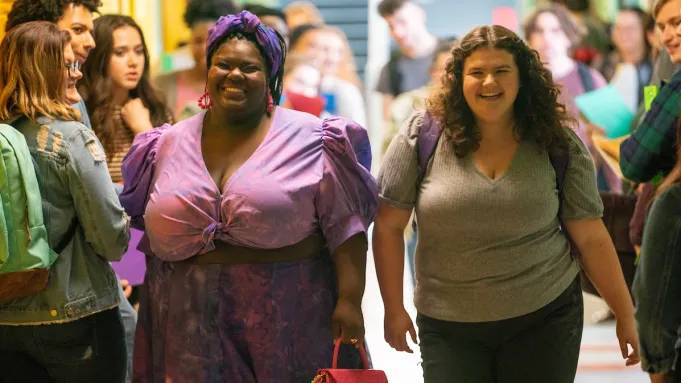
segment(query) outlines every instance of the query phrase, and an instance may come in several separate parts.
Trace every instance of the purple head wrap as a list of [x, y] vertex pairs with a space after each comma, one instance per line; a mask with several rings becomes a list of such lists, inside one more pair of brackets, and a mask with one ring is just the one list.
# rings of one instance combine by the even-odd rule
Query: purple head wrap
[[214, 26], [209, 31], [209, 35], [207, 45], [207, 52], [209, 55], [217, 48], [216, 44], [224, 37], [234, 32], [241, 32], [254, 35], [257, 42], [260, 46], [265, 54], [270, 66], [269, 70], [270, 80], [274, 80], [278, 72], [282, 67], [284, 54], [277, 35], [275, 31], [262, 23], [258, 17], [247, 11], [242, 11], [238, 14], [227, 15], [219, 18]]

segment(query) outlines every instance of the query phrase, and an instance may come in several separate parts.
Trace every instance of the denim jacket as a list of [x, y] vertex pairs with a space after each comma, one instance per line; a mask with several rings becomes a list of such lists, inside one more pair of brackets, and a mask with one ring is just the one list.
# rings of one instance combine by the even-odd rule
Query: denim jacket
[[641, 364], [644, 371], [654, 373], [668, 373], [673, 369], [676, 358], [680, 358], [681, 350], [681, 183], [677, 183], [661, 194], [655, 199], [651, 207], [646, 221], [638, 267], [632, 288], [633, 295], [637, 304], [635, 313], [639, 334], [641, 349]]
[[46, 289], [35, 295], [0, 304], [0, 325], [31, 325], [70, 322], [116, 306], [119, 302], [117, 279], [108, 261], [119, 260], [126, 249], [129, 238], [129, 220], [118, 200], [108, 172], [103, 149], [94, 132], [78, 122], [53, 120], [38, 118], [38, 124], [31, 122], [25, 117], [8, 122], [24, 134], [32, 156], [41, 193], [44, 218], [50, 246], [60, 255], [50, 269], [49, 280]]

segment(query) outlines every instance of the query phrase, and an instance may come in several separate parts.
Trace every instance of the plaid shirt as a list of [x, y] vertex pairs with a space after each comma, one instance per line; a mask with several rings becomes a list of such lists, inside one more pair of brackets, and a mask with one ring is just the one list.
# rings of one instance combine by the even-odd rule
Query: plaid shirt
[[676, 128], [677, 120], [681, 112], [681, 71], [677, 71], [668, 84], [664, 85], [653, 102], [651, 108], [637, 128], [620, 146], [620, 164], [624, 177], [636, 182], [645, 182], [650, 180], [661, 172], [667, 174], [676, 162], [675, 154]]

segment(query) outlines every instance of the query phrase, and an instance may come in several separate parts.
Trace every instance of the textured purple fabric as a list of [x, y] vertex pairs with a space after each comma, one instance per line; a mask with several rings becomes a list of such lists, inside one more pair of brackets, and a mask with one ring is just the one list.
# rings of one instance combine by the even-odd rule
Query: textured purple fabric
[[127, 250], [123, 255], [120, 261], [110, 263], [119, 279], [125, 279], [133, 286], [141, 285], [144, 281], [144, 277], [146, 269], [144, 253], [139, 250], [138, 246], [143, 236], [144, 232], [134, 228], [131, 228], [129, 245]]
[[335, 302], [333, 265], [328, 257], [292, 263], [226, 266], [220, 265], [191, 265], [186, 262], [165, 262], [150, 256], [147, 261], [148, 276], [143, 287], [135, 342], [134, 365], [134, 381], [138, 383], [185, 382], [220, 383], [293, 383], [310, 382], [317, 368], [330, 366], [332, 343], [330, 319]]
[[[365, 233], [377, 207], [377, 187], [367, 168], [370, 163], [366, 130], [340, 118], [321, 120], [311, 115], [277, 107], [267, 136], [253, 154], [224, 184], [221, 193], [205, 167], [200, 146], [203, 113], [172, 126], [167, 125], [138, 136], [123, 164], [125, 187], [120, 199], [129, 214], [145, 225], [150, 247], [155, 256], [148, 256], [137, 331], [134, 368], [136, 382], [223, 382], [244, 383], [267, 382], [290, 383], [309, 382], [318, 368], [330, 366], [333, 343], [330, 320], [336, 299], [334, 267], [329, 255], [301, 261], [253, 265], [194, 265], [181, 260], [214, 249], [214, 240], [258, 248], [276, 248], [293, 244], [316, 232], [322, 231], [331, 252], [355, 233]], [[349, 363], [359, 363], [358, 357]]]
[[[317, 369], [331, 366], [333, 343], [330, 320], [336, 299], [333, 265], [329, 256], [298, 262], [257, 265], [192, 265], [186, 262], [166, 262], [154, 257], [148, 257], [148, 275], [142, 289], [134, 356], [134, 382], [140, 383], [191, 382], [214, 383], [307, 383], [311, 381]], [[361, 362], [357, 351], [346, 346], [339, 357], [342, 368], [361, 368]]]
[[125, 188], [119, 199], [136, 223], [143, 214], [151, 249], [156, 256], [167, 261], [177, 261], [213, 250], [215, 239], [240, 246], [271, 249], [287, 246], [299, 242], [320, 229], [332, 253], [343, 242], [357, 233], [365, 232], [373, 218], [377, 204], [377, 190], [375, 181], [367, 169], [358, 163], [354, 148], [361, 150], [365, 158], [368, 138], [364, 129], [341, 118], [321, 120], [308, 114], [277, 107], [270, 130], [262, 143], [253, 154], [224, 184], [221, 193], [206, 169], [201, 152], [202, 113], [172, 126], [167, 125], [137, 136], [122, 165]]
[[[216, 48], [215, 44], [223, 37], [228, 35], [233, 32], [239, 32], [252, 33], [267, 56], [270, 65], [269, 72], [272, 80], [282, 66], [284, 54], [279, 43], [279, 40], [275, 31], [261, 22], [257, 16], [247, 11], [241, 11], [239, 14], [222, 16], [218, 19], [216, 23], [209, 31], [206, 52], [211, 52]], [[209, 60], [207, 65], [211, 66]]]

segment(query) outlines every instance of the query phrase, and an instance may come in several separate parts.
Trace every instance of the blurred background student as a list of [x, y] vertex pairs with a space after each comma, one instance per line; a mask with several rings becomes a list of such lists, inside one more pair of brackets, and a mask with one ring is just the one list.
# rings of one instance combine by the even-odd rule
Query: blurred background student
[[366, 122], [366, 116], [364, 99], [361, 88], [361, 83], [357, 74], [352, 54], [346, 36], [340, 29], [331, 26], [307, 24], [296, 29], [291, 33], [290, 49], [291, 53], [306, 55], [320, 68], [322, 75], [320, 89], [326, 99], [325, 111], [330, 114], [349, 118], [364, 126]]
[[150, 81], [149, 55], [142, 31], [136, 22], [128, 16], [118, 15], [104, 15], [96, 19], [94, 25], [94, 36], [97, 45], [83, 68], [84, 76], [78, 87], [87, 105], [93, 128], [103, 145], [107, 156], [107, 162], [113, 182], [122, 183], [121, 163], [131, 146], [136, 135], [171, 121], [172, 117], [160, 93], [155, 90]]
[[157, 77], [154, 81], [164, 96], [176, 120], [184, 119], [198, 113], [201, 109], [198, 105], [198, 100], [205, 91], [205, 83], [208, 69], [205, 60], [205, 54], [208, 32], [220, 16], [235, 13], [237, 8], [231, 0], [189, 0], [184, 16], [184, 21], [191, 31], [189, 42], [191, 53], [194, 63], [191, 68], [174, 72]]

